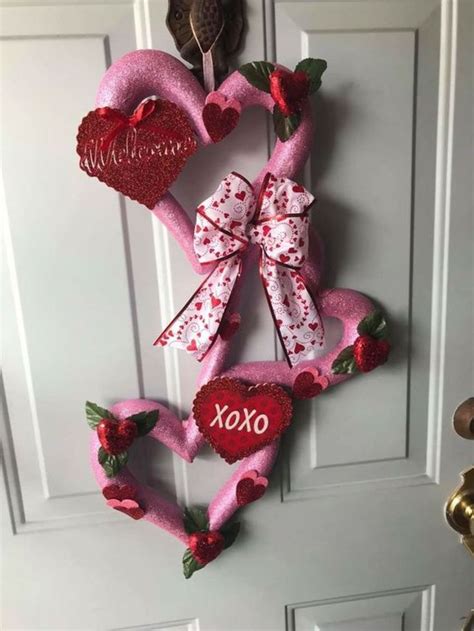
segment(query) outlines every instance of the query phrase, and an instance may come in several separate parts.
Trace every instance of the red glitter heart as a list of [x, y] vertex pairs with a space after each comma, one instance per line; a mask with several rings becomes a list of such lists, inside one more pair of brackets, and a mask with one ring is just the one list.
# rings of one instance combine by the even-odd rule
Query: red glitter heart
[[104, 497], [108, 500], [113, 499], [121, 500], [128, 499], [134, 499], [136, 494], [136, 488], [129, 485], [122, 485], [112, 484], [103, 488], [102, 492]]
[[[185, 113], [176, 104], [158, 99], [153, 112], [134, 126], [124, 125], [117, 130], [117, 119], [124, 118], [123, 112], [109, 108], [100, 108], [91, 112], [82, 120], [77, 137], [77, 152], [80, 157], [80, 168], [91, 176], [96, 177], [107, 185], [152, 209], [181, 172], [187, 160], [196, 150], [197, 144], [193, 130]], [[103, 142], [112, 137], [110, 144]]]
[[112, 508], [129, 516], [135, 520], [141, 519], [145, 513], [144, 509], [134, 500], [130, 499], [116, 500], [118, 499], [111, 499], [107, 501], [107, 505]]
[[237, 313], [233, 313], [228, 317], [223, 320], [221, 325], [219, 329], [219, 334], [223, 340], [230, 340], [232, 336], [236, 333], [240, 326], [241, 320], [241, 315]]
[[193, 414], [199, 429], [218, 454], [230, 464], [255, 452], [277, 439], [290, 423], [292, 415], [292, 403], [290, 398], [281, 387], [274, 384], [261, 384], [254, 386], [248, 386], [238, 380], [227, 378], [216, 378], [201, 388], [194, 399]]
[[248, 471], [238, 483], [236, 487], [236, 499], [239, 506], [243, 506], [259, 499], [264, 495], [268, 485], [268, 480], [264, 477], [258, 477], [258, 471]]
[[223, 110], [218, 103], [209, 102], [204, 106], [202, 114], [203, 121], [206, 128], [212, 141], [216, 143], [220, 141], [230, 133], [236, 126], [240, 117], [240, 112], [232, 107], [224, 107]]
[[127, 515], [135, 520], [139, 520], [145, 515], [145, 511], [141, 507], [137, 505], [136, 507], [116, 506], [112, 508]]
[[312, 398], [320, 394], [323, 390], [322, 384], [315, 381], [314, 375], [309, 371], [304, 371], [298, 374], [293, 384], [293, 395], [299, 399], [307, 399]]

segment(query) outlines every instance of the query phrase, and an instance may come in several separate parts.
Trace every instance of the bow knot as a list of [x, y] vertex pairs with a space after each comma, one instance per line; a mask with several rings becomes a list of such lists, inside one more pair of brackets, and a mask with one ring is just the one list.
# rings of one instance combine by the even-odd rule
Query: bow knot
[[292, 365], [310, 357], [323, 340], [323, 325], [315, 304], [299, 271], [307, 257], [309, 234], [308, 210], [314, 199], [306, 189], [286, 178], [278, 178], [269, 173], [265, 178], [257, 199], [251, 184], [237, 173], [230, 173], [221, 183], [215, 193], [198, 207], [194, 237], [194, 247], [197, 258], [202, 263], [217, 262], [215, 270], [211, 273], [180, 313], [158, 338], [155, 344], [170, 345], [185, 349], [202, 359], [214, 342], [235, 284], [241, 272], [241, 255], [251, 244], [260, 248], [260, 273], [263, 285], [288, 362]]
[[105, 136], [101, 139], [101, 150], [107, 151], [108, 147], [122, 130], [129, 127], [135, 127], [152, 114], [155, 110], [157, 102], [156, 99], [149, 98], [140, 103], [131, 116], [127, 116], [118, 110], [107, 107], [99, 108], [98, 113], [100, 117], [106, 120], [116, 123]]

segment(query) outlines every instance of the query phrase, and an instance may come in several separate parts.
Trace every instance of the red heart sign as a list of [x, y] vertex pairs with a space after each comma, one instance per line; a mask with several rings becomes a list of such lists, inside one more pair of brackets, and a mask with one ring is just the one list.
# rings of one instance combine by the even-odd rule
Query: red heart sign
[[80, 168], [89, 175], [95, 177], [114, 189], [152, 209], [181, 172], [187, 160], [196, 150], [197, 144], [193, 130], [185, 113], [176, 105], [168, 101], [149, 99], [141, 104], [130, 117], [115, 109], [106, 107], [97, 109], [89, 113], [83, 120], [79, 128], [77, 139], [77, 152], [80, 157]]
[[289, 426], [292, 415], [292, 404], [291, 399], [282, 388], [274, 384], [261, 384], [254, 386], [248, 386], [241, 382], [230, 378], [216, 378], [201, 388], [194, 399], [193, 414], [199, 429], [218, 454], [231, 464], [255, 452], [274, 441]]

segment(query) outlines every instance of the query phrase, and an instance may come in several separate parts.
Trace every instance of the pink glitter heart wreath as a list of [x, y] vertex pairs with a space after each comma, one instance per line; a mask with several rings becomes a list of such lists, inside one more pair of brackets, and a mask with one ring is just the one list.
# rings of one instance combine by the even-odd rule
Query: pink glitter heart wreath
[[[216, 376], [229, 376], [253, 384], [272, 382], [291, 389], [296, 376], [311, 367], [326, 380], [329, 388], [350, 378], [350, 374], [334, 374], [330, 367], [342, 349], [352, 344], [358, 335], [357, 328], [359, 322], [375, 309], [373, 304], [358, 292], [346, 289], [321, 289], [321, 248], [317, 234], [312, 232], [309, 257], [301, 269], [301, 273], [315, 300], [320, 314], [340, 320], [344, 326], [341, 341], [325, 355], [314, 360], [302, 362], [292, 369], [285, 361], [263, 361], [239, 364], [224, 370], [231, 342], [219, 336], [203, 361], [197, 382], [197, 389]], [[173, 102], [185, 111], [194, 126], [199, 141], [203, 146], [213, 143], [201, 118], [207, 95], [189, 70], [177, 59], [161, 51], [143, 50], [126, 54], [108, 70], [100, 84], [96, 107], [110, 107], [131, 113], [141, 100], [151, 95]], [[129, 400], [115, 404], [110, 411], [120, 420], [140, 412], [158, 409], [160, 413], [159, 421], [149, 435], [191, 463], [205, 442], [192, 415], [183, 420], [175, 416], [166, 406], [147, 400]], [[208, 506], [209, 530], [219, 530], [239, 507], [235, 488], [246, 472], [256, 470], [261, 477], [269, 476], [280, 445], [276, 441], [241, 461]], [[304, 164], [310, 152], [313, 129], [309, 105], [305, 104], [299, 127], [287, 142], [277, 141], [270, 159], [252, 184], [255, 190], [259, 189], [266, 173], [270, 172], [277, 177], [294, 178]], [[189, 536], [184, 529], [181, 507], [161, 496], [156, 490], [137, 481], [125, 466], [113, 479], [116, 484], [136, 487], [136, 503], [146, 507], [144, 519], [165, 530], [187, 544]], [[196, 257], [193, 246], [194, 225], [183, 208], [171, 193], [166, 193], [152, 211], [171, 233], [185, 253], [193, 268], [198, 274], [209, 274], [214, 265], [201, 265]], [[233, 99], [239, 102], [242, 110], [252, 106], [260, 106], [271, 112], [274, 105], [271, 95], [255, 88], [237, 71], [225, 80], [217, 91], [227, 100]], [[237, 312], [240, 290], [250, 268], [255, 265], [258, 254], [256, 248], [248, 248], [242, 257], [242, 271], [231, 297], [228, 313]], [[101, 489], [111, 484], [97, 458], [100, 445], [95, 431], [91, 443], [91, 463]], [[218, 184], [214, 179], [209, 187]]]

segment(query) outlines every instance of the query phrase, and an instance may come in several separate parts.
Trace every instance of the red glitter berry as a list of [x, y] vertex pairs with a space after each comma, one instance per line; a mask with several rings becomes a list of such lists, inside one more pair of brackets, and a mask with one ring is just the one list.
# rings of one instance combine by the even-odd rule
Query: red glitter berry
[[285, 117], [287, 117], [301, 110], [304, 102], [309, 93], [310, 82], [307, 74], [303, 71], [291, 72], [281, 69], [277, 69], [270, 74], [269, 79], [271, 96]]
[[390, 344], [386, 339], [378, 340], [368, 335], [362, 335], [355, 340], [353, 350], [354, 359], [357, 367], [361, 372], [368, 372], [374, 369], [378, 366], [386, 362], [390, 351]]
[[97, 432], [100, 443], [106, 452], [112, 455], [116, 455], [127, 450], [134, 440], [137, 434], [137, 426], [135, 422], [126, 419], [118, 421], [110, 419], [102, 419], [97, 426]]
[[194, 557], [201, 565], [205, 565], [215, 559], [222, 551], [224, 547], [224, 537], [219, 531], [211, 531], [209, 532], [197, 532], [193, 533], [189, 536], [188, 545]]

